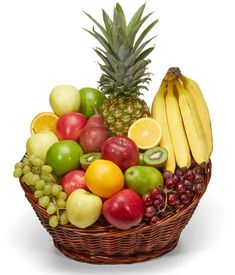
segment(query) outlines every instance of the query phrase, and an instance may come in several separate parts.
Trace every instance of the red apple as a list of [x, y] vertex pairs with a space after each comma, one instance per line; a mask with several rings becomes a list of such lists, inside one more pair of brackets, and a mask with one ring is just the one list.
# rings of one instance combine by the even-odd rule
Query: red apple
[[68, 173], [63, 176], [61, 184], [62, 184], [63, 191], [68, 195], [74, 191], [75, 190], [80, 188], [81, 189], [88, 190], [88, 188], [85, 183], [85, 172], [81, 170], [74, 170]]
[[82, 129], [83, 129], [87, 122], [86, 118], [83, 114], [74, 112], [69, 112], [71, 113], [67, 113], [59, 117], [56, 126], [57, 135], [60, 140], [71, 140], [78, 141]]
[[113, 162], [119, 166], [122, 170], [126, 170], [128, 168], [137, 164], [139, 159], [138, 147], [137, 146], [132, 140], [127, 137], [123, 136], [115, 136], [106, 140], [101, 149], [102, 158]]
[[144, 208], [143, 203], [139, 195], [134, 191], [130, 189], [123, 189], [104, 202], [103, 207], [103, 214], [107, 221], [111, 224], [120, 229], [125, 230], [129, 229], [133, 226], [137, 225], [142, 221], [144, 214]]

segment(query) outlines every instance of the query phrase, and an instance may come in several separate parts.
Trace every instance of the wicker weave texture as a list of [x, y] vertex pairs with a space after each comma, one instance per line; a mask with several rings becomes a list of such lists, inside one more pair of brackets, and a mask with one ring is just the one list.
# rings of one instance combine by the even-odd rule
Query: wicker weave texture
[[[123, 231], [109, 225], [101, 219], [99, 222], [87, 229], [78, 229], [71, 225], [59, 225], [55, 228], [50, 228], [48, 221], [48, 215], [45, 210], [37, 204], [37, 201], [27, 185], [20, 183], [23, 189], [26, 197], [31, 204], [40, 221], [52, 237], [55, 245], [63, 254], [73, 259], [80, 261], [99, 264], [110, 263], [131, 263], [143, 261], [160, 256], [172, 250], [177, 244], [181, 233], [193, 214], [203, 194], [196, 195], [191, 203], [178, 211], [177, 213], [170, 217], [166, 217], [158, 223], [152, 226], [143, 224], [129, 230]], [[211, 174], [211, 162], [209, 162], [204, 172], [204, 179], [207, 187]]]

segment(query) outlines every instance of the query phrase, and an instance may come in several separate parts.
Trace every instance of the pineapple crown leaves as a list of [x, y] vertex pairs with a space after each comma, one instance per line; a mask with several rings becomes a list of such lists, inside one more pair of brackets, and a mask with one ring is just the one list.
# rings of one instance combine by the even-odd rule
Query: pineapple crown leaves
[[159, 20], [155, 20], [145, 28], [143, 32], [137, 37], [138, 32], [147, 19], [153, 14], [151, 13], [143, 17], [143, 13], [145, 8], [146, 3], [140, 7], [133, 16], [127, 25], [126, 17], [121, 6], [117, 3], [114, 9], [113, 16], [113, 20], [111, 20], [107, 13], [103, 9], [102, 12], [104, 25], [103, 26], [88, 13], [84, 12], [92, 21], [99, 28], [100, 32], [97, 32], [93, 26], [92, 31], [85, 29], [85, 30], [101, 43], [102, 48], [96, 47], [94, 50], [103, 62], [105, 64], [100, 64], [98, 63], [103, 73], [98, 84], [104, 93], [116, 96], [121, 94], [127, 96], [133, 94], [137, 95], [141, 94], [139, 90], [148, 88], [143, 84], [149, 84], [150, 78], [150, 73], [146, 73], [147, 66], [151, 61], [145, 58], [153, 51], [154, 46], [145, 49], [146, 47], [156, 36], [144, 42], [146, 36], [157, 23]]

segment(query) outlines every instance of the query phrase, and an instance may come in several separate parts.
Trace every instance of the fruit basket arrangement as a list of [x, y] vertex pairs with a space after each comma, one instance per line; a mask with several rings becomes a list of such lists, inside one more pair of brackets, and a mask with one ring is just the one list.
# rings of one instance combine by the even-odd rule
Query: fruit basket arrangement
[[151, 14], [143, 17], [145, 4], [139, 8], [128, 24], [121, 6], [116, 4], [112, 21], [103, 9], [104, 27], [90, 15], [86, 14], [100, 30], [87, 31], [98, 40], [102, 47], [94, 49], [102, 61], [100, 67], [102, 71], [98, 89], [92, 88], [83, 88], [79, 90], [70, 85], [58, 85], [51, 91], [49, 99], [53, 112], [40, 113], [31, 121], [31, 135], [26, 144], [26, 155], [15, 165], [14, 176], [18, 178], [27, 198], [41, 222], [52, 237], [55, 245], [63, 254], [73, 259], [90, 263], [130, 263], [143, 261], [160, 256], [170, 251], [177, 245], [181, 232], [190, 219], [208, 185], [211, 174], [212, 133], [208, 109], [202, 93], [196, 82], [184, 76], [178, 68], [169, 68], [152, 102], [151, 111], [140, 95], [151, 80], [147, 67], [150, 61], [147, 57], [155, 47], [145, 48], [154, 39], [145, 40], [146, 36], [156, 24], [156, 19], [137, 37], [140, 28]]

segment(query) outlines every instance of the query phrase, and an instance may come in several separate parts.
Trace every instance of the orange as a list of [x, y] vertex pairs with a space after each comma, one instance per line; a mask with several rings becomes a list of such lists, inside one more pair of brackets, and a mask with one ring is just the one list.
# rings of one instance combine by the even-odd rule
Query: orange
[[86, 171], [85, 176], [85, 182], [91, 192], [103, 198], [109, 198], [122, 189], [123, 189], [124, 185], [124, 176], [120, 168], [114, 163], [110, 161], [106, 160], [96, 160], [91, 163]]
[[35, 134], [40, 132], [43, 130], [48, 130], [56, 134], [56, 123], [58, 119], [58, 116], [55, 114], [51, 112], [43, 112], [41, 113], [40, 113], [36, 116], [34, 118], [31, 123], [30, 130], [31, 134]]
[[128, 133], [128, 137], [133, 140], [140, 149], [148, 149], [155, 146], [159, 144], [162, 136], [162, 130], [160, 125], [158, 121], [154, 119], [150, 118], [141, 118], [134, 122], [130, 127]]

